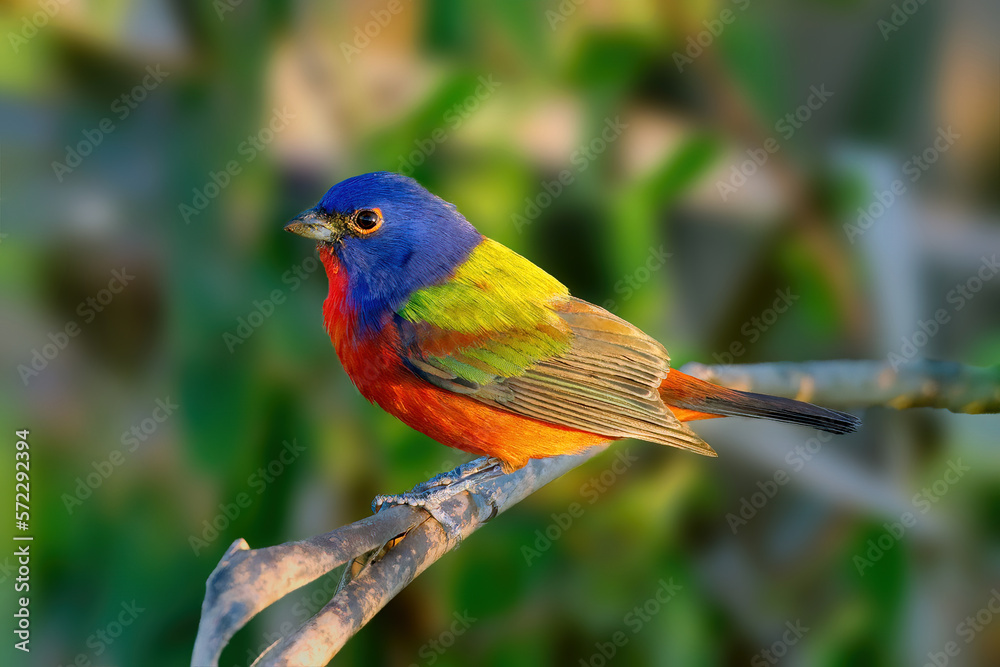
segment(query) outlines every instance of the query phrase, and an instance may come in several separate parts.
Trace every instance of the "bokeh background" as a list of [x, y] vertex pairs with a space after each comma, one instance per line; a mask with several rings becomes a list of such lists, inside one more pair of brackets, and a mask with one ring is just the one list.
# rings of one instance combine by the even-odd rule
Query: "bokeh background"
[[[206, 578], [235, 538], [260, 547], [315, 535], [365, 516], [375, 493], [400, 491], [464, 460], [365, 403], [345, 377], [320, 323], [326, 281], [307, 242], [282, 232], [283, 223], [344, 177], [373, 170], [405, 171], [457, 206], [480, 230], [544, 266], [581, 297], [606, 305], [665, 342], [676, 364], [884, 357], [911, 354], [989, 367], [1000, 359], [1000, 280], [984, 261], [1000, 250], [996, 186], [1000, 164], [1000, 57], [997, 4], [986, 0], [943, 2], [837, 0], [716, 2], [460, 0], [336, 2], [21, 1], [5, 2], [0, 13], [0, 260], [5, 471], [13, 469], [13, 430], [30, 428], [32, 451], [32, 654], [16, 653], [5, 630], [3, 664], [183, 665], [189, 662]], [[715, 461], [634, 441], [616, 447], [638, 459], [619, 475], [614, 448], [502, 516], [410, 586], [348, 645], [336, 662], [345, 665], [924, 665], [954, 640], [961, 651], [948, 665], [1000, 665], [1000, 619], [967, 634], [963, 619], [987, 608], [1000, 584], [1000, 417], [871, 409], [859, 434], [826, 442], [799, 470], [785, 458], [816, 435], [807, 429], [727, 420], [695, 427], [721, 454]], [[320, 607], [338, 582], [336, 572], [257, 619], [224, 654], [223, 665], [248, 665], [252, 654]], [[744, 525], [732, 520], [781, 470], [790, 477]], [[12, 547], [0, 555], [5, 627], [13, 621]], [[887, 528], [909, 511], [918, 524], [886, 543]], [[940, 308], [949, 316], [932, 337], [913, 337]], [[977, 275], [988, 277], [968, 299], [953, 294]], [[558, 524], [574, 502], [585, 510], [567, 528]], [[941, 481], [955, 461], [967, 469], [954, 484]], [[12, 471], [0, 479], [4, 502], [13, 501]], [[784, 313], [769, 312], [781, 293], [794, 298]], [[777, 151], [750, 167], [770, 137]], [[935, 503], [914, 497], [937, 482]], [[618, 631], [627, 641], [604, 658]]]

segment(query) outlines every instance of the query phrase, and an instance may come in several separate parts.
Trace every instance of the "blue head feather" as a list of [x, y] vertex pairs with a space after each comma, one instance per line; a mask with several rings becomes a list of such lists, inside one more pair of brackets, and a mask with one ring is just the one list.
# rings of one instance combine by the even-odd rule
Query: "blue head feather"
[[357, 317], [360, 336], [377, 330], [387, 314], [397, 311], [415, 290], [439, 283], [448, 278], [482, 240], [482, 235], [449, 203], [427, 191], [414, 179], [391, 172], [375, 172], [349, 178], [332, 187], [322, 199], [318, 207], [323, 213], [347, 215], [359, 209], [380, 209], [384, 222], [378, 231], [363, 237], [348, 236], [334, 246], [334, 251], [349, 278], [349, 304]]

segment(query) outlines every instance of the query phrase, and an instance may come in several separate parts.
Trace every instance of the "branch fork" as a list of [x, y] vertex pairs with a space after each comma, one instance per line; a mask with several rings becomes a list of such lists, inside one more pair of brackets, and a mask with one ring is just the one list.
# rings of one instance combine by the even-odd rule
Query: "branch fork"
[[[473, 481], [467, 490], [445, 500], [435, 512], [437, 521], [424, 509], [402, 504], [386, 507], [373, 516], [308, 540], [254, 550], [241, 538], [229, 548], [209, 578], [192, 663], [193, 667], [216, 667], [225, 646], [253, 617], [288, 594], [349, 563], [340, 588], [328, 605], [291, 635], [270, 646], [253, 664], [262, 667], [327, 664], [349, 639], [375, 616], [384, 606], [423, 571], [496, 516], [605, 449], [597, 446], [580, 455], [534, 460], [516, 473]], [[458, 528], [455, 533], [444, 529], [442, 522]]]

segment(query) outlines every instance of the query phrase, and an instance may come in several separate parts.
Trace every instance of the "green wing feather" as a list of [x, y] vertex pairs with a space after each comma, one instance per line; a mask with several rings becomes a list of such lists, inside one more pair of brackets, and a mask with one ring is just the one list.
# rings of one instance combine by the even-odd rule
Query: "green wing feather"
[[500, 244], [486, 238], [448, 282], [417, 291], [399, 311], [397, 319], [405, 362], [414, 373], [439, 387], [468, 396], [489, 405], [538, 420], [617, 439], [633, 437], [710, 454], [715, 452], [665, 407], [657, 391], [669, 372], [669, 355], [661, 345], [627, 322], [600, 308], [570, 296], [564, 286], [535, 265]]

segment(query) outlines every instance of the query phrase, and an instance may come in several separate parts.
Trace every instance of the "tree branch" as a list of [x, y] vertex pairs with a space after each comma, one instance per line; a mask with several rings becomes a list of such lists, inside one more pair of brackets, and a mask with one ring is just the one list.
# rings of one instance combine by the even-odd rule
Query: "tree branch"
[[381, 547], [398, 535], [404, 534], [426, 519], [426, 513], [411, 507], [398, 506], [329, 533], [306, 540], [253, 551], [244, 539], [237, 540], [227, 551], [209, 579], [192, 664], [197, 665], [217, 665], [222, 651], [237, 631], [261, 611], [289, 593], [306, 585], [354, 558]]
[[[408, 507], [389, 507], [374, 516], [312, 539], [252, 551], [243, 538], [233, 543], [209, 578], [191, 665], [198, 667], [216, 667], [224, 647], [255, 615], [289, 593], [352, 561], [360, 566], [356, 572], [349, 566], [343, 584], [330, 603], [298, 630], [269, 647], [254, 664], [263, 667], [325, 664], [379, 611], [422, 572], [492, 518], [494, 505], [500, 514], [543, 487], [606, 449], [598, 446], [580, 455], [534, 460], [522, 470], [477, 484], [470, 492], [459, 494], [445, 503], [442, 509], [461, 529], [460, 539], [454, 541], [425, 510]], [[1000, 367], [976, 368], [948, 362], [919, 361], [894, 371], [888, 363], [873, 361], [834, 361], [824, 362], [762, 364], [742, 366], [707, 366], [689, 363], [682, 371], [726, 386], [812, 401], [820, 404], [848, 408], [887, 406], [896, 408], [935, 407], [966, 413], [1000, 412]]]
[[[374, 552], [373, 558], [353, 579], [349, 578], [327, 606], [292, 635], [274, 644], [262, 655], [254, 665], [316, 665], [328, 663], [344, 644], [420, 573], [491, 519], [495, 507], [499, 515], [536, 491], [606, 449], [598, 446], [583, 454], [534, 460], [521, 470], [480, 484], [472, 491], [454, 496], [441, 508], [461, 529], [460, 539], [452, 541], [426, 511], [406, 506], [390, 507], [369, 518], [309, 540], [252, 551], [242, 538], [231, 546], [209, 578], [192, 663], [195, 667], [216, 667], [224, 646], [252, 617], [281, 598], [346, 563]], [[406, 537], [382, 554], [383, 546], [402, 535]]]

